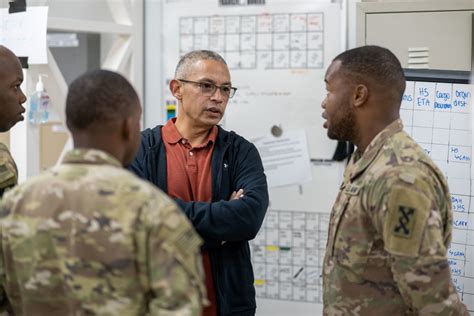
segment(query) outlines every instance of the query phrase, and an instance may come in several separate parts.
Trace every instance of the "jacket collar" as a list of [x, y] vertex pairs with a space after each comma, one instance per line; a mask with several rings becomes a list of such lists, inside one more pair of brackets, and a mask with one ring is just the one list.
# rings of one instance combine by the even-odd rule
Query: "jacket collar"
[[374, 138], [370, 143], [362, 154], [358, 150], [354, 153], [350, 161], [347, 170], [349, 171], [348, 178], [352, 181], [368, 168], [368, 167], [374, 160], [378, 155], [378, 154], [389, 137], [403, 130], [403, 125], [400, 119], [397, 119], [389, 125], [378, 134]]
[[95, 149], [83, 148], [76, 148], [66, 153], [62, 161], [64, 163], [77, 163], [88, 164], [105, 165], [109, 165], [122, 168], [122, 164], [114, 157], [107, 153], [103, 151]]

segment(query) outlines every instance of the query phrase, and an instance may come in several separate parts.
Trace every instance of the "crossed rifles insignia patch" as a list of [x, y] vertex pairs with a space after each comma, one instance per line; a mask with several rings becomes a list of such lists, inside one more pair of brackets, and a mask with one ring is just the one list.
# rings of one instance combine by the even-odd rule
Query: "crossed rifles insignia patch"
[[411, 238], [414, 226], [415, 220], [415, 216], [416, 209], [400, 205], [398, 207], [398, 224], [395, 225], [393, 233], [398, 236], [406, 238]]

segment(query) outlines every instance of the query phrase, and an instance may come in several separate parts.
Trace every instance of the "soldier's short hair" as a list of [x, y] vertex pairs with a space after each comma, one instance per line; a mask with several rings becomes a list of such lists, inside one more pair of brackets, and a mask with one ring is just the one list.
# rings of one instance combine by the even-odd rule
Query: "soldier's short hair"
[[85, 129], [89, 126], [95, 123], [100, 123], [124, 118], [130, 116], [137, 108], [139, 101], [138, 95], [128, 80], [118, 73], [111, 71], [98, 69], [89, 71], [80, 76], [70, 84], [66, 102], [66, 118], [67, 124], [70, 128], [81, 129]]
[[333, 61], [340, 60], [342, 68], [355, 78], [363, 82], [369, 81], [384, 86], [386, 92], [393, 89], [396, 97], [402, 98], [405, 89], [406, 81], [400, 62], [394, 54], [389, 50], [379, 46], [369, 45], [348, 50], [335, 57]]
[[227, 65], [225, 61], [222, 56], [217, 53], [213, 51], [205, 50], [196, 50], [188, 53], [181, 57], [181, 58], [177, 65], [175, 72], [175, 79], [186, 79], [189, 74], [191, 68], [197, 61], [206, 60], [213, 60], [221, 62]]

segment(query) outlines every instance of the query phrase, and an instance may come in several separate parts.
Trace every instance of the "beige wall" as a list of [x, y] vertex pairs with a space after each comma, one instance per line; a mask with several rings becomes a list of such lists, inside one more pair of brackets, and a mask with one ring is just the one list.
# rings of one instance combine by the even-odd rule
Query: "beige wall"
[[40, 171], [47, 169], [55, 165], [66, 143], [68, 138], [68, 134], [62, 123], [58, 122], [49, 122], [40, 126]]
[[[42, 171], [51, 167], [55, 165], [67, 141], [68, 137], [68, 133], [60, 122], [50, 122], [46, 124], [40, 125], [40, 170]], [[9, 131], [4, 133], [0, 133], [0, 142], [4, 144], [10, 149], [10, 135]]]

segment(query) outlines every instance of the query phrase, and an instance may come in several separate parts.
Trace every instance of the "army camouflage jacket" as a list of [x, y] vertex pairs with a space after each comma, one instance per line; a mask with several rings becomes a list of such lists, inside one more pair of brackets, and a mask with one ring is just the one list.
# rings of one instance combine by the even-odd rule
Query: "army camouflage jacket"
[[447, 249], [450, 243], [452, 228], [452, 214], [450, 196], [444, 176], [419, 145], [403, 131], [401, 120], [396, 120], [375, 137], [363, 154], [355, 153], [346, 169], [340, 191], [332, 211], [323, 272], [324, 296], [324, 315], [468, 315], [466, 308], [461, 301], [452, 283], [447, 258]]
[[116, 159], [101, 151], [88, 149], [77, 149], [68, 153], [60, 165], [16, 187], [5, 194], [1, 207], [0, 218], [0, 295], [2, 307], [17, 315], [200, 315], [205, 296], [199, 247], [202, 242], [187, 219], [172, 201], [163, 193], [124, 169]]
[[0, 198], [6, 189], [11, 187], [17, 184], [18, 178], [18, 174], [17, 167], [7, 147], [2, 143], [0, 143]]

